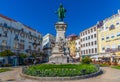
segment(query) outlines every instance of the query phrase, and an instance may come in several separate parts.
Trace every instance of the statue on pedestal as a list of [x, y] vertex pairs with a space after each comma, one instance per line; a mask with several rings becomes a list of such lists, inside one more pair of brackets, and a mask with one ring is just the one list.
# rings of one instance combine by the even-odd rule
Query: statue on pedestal
[[67, 26], [67, 25], [63, 20], [65, 16], [66, 8], [65, 10], [62, 4], [60, 4], [60, 7], [59, 7], [57, 12], [56, 12], [58, 16], [58, 20], [56, 24], [55, 23], [56, 35], [56, 40], [55, 45], [52, 50], [52, 54], [49, 58], [49, 61], [52, 62], [56, 63], [57, 64], [66, 64], [67, 62], [68, 56], [66, 55], [70, 53], [69, 52], [68, 48], [66, 44], [65, 34]]
[[56, 12], [58, 15], [59, 21], [63, 21], [63, 20], [65, 17], [66, 8], [65, 10], [62, 4], [60, 4], [60, 7], [59, 7], [57, 12]]

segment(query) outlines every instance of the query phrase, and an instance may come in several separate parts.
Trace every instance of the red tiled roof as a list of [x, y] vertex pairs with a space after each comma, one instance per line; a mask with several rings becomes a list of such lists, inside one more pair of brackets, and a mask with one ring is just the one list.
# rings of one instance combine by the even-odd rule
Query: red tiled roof
[[[7, 17], [1, 14], [0, 13], [0, 17], [1, 17], [7, 20], [17, 22], [17, 21]], [[32, 30], [32, 31], [36, 31], [36, 30], [24, 24], [23, 23], [24, 26]]]
[[5, 16], [1, 14], [0, 13], [0, 17], [1, 17], [10, 21], [11, 21], [18, 22], [14, 20]]

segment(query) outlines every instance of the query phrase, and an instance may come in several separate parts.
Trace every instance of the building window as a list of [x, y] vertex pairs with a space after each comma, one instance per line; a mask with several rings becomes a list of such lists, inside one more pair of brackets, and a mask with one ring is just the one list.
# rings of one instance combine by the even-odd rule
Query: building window
[[94, 31], [96, 31], [96, 27], [94, 27]]
[[94, 38], [96, 38], [96, 34], [94, 34]]
[[89, 41], [89, 45], [90, 47], [90, 43]]
[[86, 42], [86, 46], [87, 48], [87, 44]]
[[20, 49], [24, 49], [24, 44], [20, 43], [19, 45]]
[[102, 37], [101, 40], [104, 40], [104, 37]]
[[89, 53], [90, 55], [91, 51], [89, 48]]
[[107, 36], [106, 39], [109, 39], [109, 36]]
[[82, 38], [81, 41], [82, 43]]
[[90, 36], [88, 36], [88, 41], [90, 38]]
[[102, 51], [105, 50], [105, 47], [102, 47]]
[[97, 48], [95, 48], [95, 53], [97, 53]]
[[85, 31], [86, 36], [87, 35], [87, 31]]
[[18, 43], [14, 43], [14, 47], [16, 50], [19, 46]]
[[115, 25], [112, 24], [109, 28], [109, 30], [111, 30], [115, 29]]
[[105, 27], [105, 29], [108, 29], [108, 27]]
[[87, 41], [87, 36], [86, 39]]
[[7, 27], [7, 23], [4, 23], [4, 27]]
[[120, 50], [120, 45], [118, 45], [118, 50]]
[[3, 37], [7, 37], [7, 31], [5, 31], [4, 30]]
[[106, 51], [109, 52], [110, 52], [110, 46], [106, 46]]
[[85, 38], [83, 38], [83, 41], [85, 41]]
[[85, 55], [85, 51], [84, 49], [84, 53]]
[[93, 37], [93, 35], [91, 35], [91, 40]]
[[88, 30], [88, 35], [90, 32], [90, 30]]
[[86, 50], [86, 54], [88, 54], [88, 50]]
[[92, 47], [92, 53], [94, 53], [94, 49]]
[[111, 38], [114, 38], [115, 37], [113, 33], [111, 36]]
[[119, 25], [119, 22], [117, 22], [116, 25]]
[[95, 41], [94, 43], [96, 46], [97, 42], [97, 41]]
[[91, 42], [92, 47], [93, 46], [93, 42]]
[[93, 29], [91, 29], [91, 34], [93, 31]]
[[2, 46], [7, 46], [7, 41], [5, 40], [2, 41]]

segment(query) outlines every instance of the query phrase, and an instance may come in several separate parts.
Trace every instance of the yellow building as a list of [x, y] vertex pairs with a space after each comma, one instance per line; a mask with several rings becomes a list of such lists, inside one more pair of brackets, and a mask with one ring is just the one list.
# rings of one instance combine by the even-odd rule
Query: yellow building
[[76, 56], [76, 44], [75, 39], [76, 41], [77, 37], [75, 34], [71, 34], [68, 38], [68, 41], [67, 41], [69, 49], [70, 49], [70, 56], [73, 58], [77, 57]]
[[120, 12], [117, 13], [119, 14], [116, 14], [104, 20], [103, 21], [103, 25], [102, 26], [98, 28], [98, 52], [101, 54], [106, 54], [120, 56]]

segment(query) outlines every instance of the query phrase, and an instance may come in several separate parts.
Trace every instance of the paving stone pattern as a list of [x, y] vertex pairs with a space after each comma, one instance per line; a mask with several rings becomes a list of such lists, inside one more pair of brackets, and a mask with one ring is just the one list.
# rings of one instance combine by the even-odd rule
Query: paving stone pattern
[[[84, 79], [79, 80], [65, 81], [53, 81], [56, 82], [120, 82], [120, 70], [115, 69], [108, 67], [104, 67], [100, 68], [102, 69], [104, 73], [102, 75], [95, 77]], [[39, 80], [39, 81], [28, 79], [21, 78], [19, 74], [21, 72], [22, 68], [20, 67], [16, 68], [13, 68], [13, 71], [3, 72], [5, 73], [0, 73], [0, 82], [54, 82], [52, 81], [45, 81]]]

